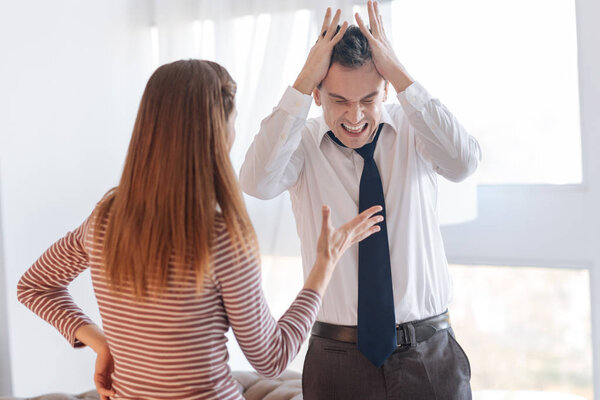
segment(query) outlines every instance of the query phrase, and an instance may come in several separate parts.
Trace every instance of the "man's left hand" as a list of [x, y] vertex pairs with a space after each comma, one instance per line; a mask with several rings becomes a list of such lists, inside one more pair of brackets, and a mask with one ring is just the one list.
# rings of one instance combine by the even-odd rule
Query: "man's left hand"
[[403, 91], [414, 82], [398, 59], [385, 33], [381, 16], [379, 12], [379, 7], [377, 2], [368, 1], [368, 9], [369, 21], [371, 32], [366, 26], [364, 22], [358, 13], [355, 14], [356, 21], [361, 31], [369, 42], [375, 66], [384, 79], [392, 83], [398, 93]]

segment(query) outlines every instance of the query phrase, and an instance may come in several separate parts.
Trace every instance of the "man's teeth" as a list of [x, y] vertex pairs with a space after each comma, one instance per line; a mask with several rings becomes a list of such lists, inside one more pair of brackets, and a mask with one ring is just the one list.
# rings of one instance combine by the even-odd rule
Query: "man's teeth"
[[367, 124], [366, 123], [364, 124], [355, 126], [345, 125], [347, 124], [342, 124], [343, 127], [347, 130], [354, 133], [357, 133], [361, 131], [365, 128]]

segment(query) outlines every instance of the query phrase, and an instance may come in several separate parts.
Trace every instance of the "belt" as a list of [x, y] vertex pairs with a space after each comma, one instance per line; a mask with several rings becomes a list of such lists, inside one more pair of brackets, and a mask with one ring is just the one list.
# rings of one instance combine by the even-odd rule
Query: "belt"
[[[439, 315], [424, 319], [396, 325], [397, 346], [402, 346], [406, 345], [415, 346], [419, 342], [425, 341], [435, 334], [436, 332], [450, 328], [450, 322], [448, 310]], [[313, 326], [311, 333], [315, 336], [353, 344], [357, 343], [357, 326], [350, 326], [336, 325], [317, 321]]]

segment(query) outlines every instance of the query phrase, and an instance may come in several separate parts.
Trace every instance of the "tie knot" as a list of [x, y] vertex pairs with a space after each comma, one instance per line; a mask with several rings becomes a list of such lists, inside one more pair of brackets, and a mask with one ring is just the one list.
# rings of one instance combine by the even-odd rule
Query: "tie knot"
[[[360, 148], [354, 149], [362, 158], [366, 160], [373, 159], [375, 148], [381, 131], [384, 123], [380, 123], [378, 127], [374, 138], [371, 142], [366, 144]], [[334, 135], [332, 131], [328, 131], [327, 133], [332, 140], [339, 145], [343, 147], [347, 147]]]
[[367, 160], [373, 159], [378, 133], [377, 132], [376, 136], [372, 142], [366, 144], [360, 148], [354, 150], [364, 159]]

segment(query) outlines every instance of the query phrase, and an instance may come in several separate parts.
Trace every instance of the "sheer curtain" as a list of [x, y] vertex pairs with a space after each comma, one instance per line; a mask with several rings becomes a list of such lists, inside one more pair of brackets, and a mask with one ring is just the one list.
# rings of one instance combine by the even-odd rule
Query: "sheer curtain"
[[[240, 169], [245, 153], [260, 125], [260, 121], [270, 113], [287, 86], [291, 85], [304, 63], [305, 59], [320, 29], [326, 6], [342, 9], [342, 19], [354, 22], [353, 14], [356, 10], [366, 17], [366, 8], [363, 1], [341, 0], [324, 3], [316, 0], [282, 1], [269, 0], [244, 2], [232, 0], [216, 2], [207, 0], [183, 1], [156, 0], [154, 4], [154, 19], [156, 64], [161, 64], [184, 58], [203, 58], [217, 61], [226, 67], [238, 84], [238, 117], [236, 127], [237, 137], [231, 154], [235, 169]], [[299, 246], [287, 193], [275, 199], [264, 201], [246, 197], [246, 201], [261, 243], [261, 249], [264, 254], [287, 256], [299, 254]], [[440, 213], [443, 223], [450, 224], [472, 219], [476, 216], [476, 193], [474, 184], [449, 185], [440, 178]], [[381, 9], [389, 35], [392, 38], [394, 24], [391, 20], [391, 2], [382, 2]], [[315, 116], [321, 112], [313, 105], [310, 115]], [[391, 102], [396, 101], [394, 96], [389, 96]]]

